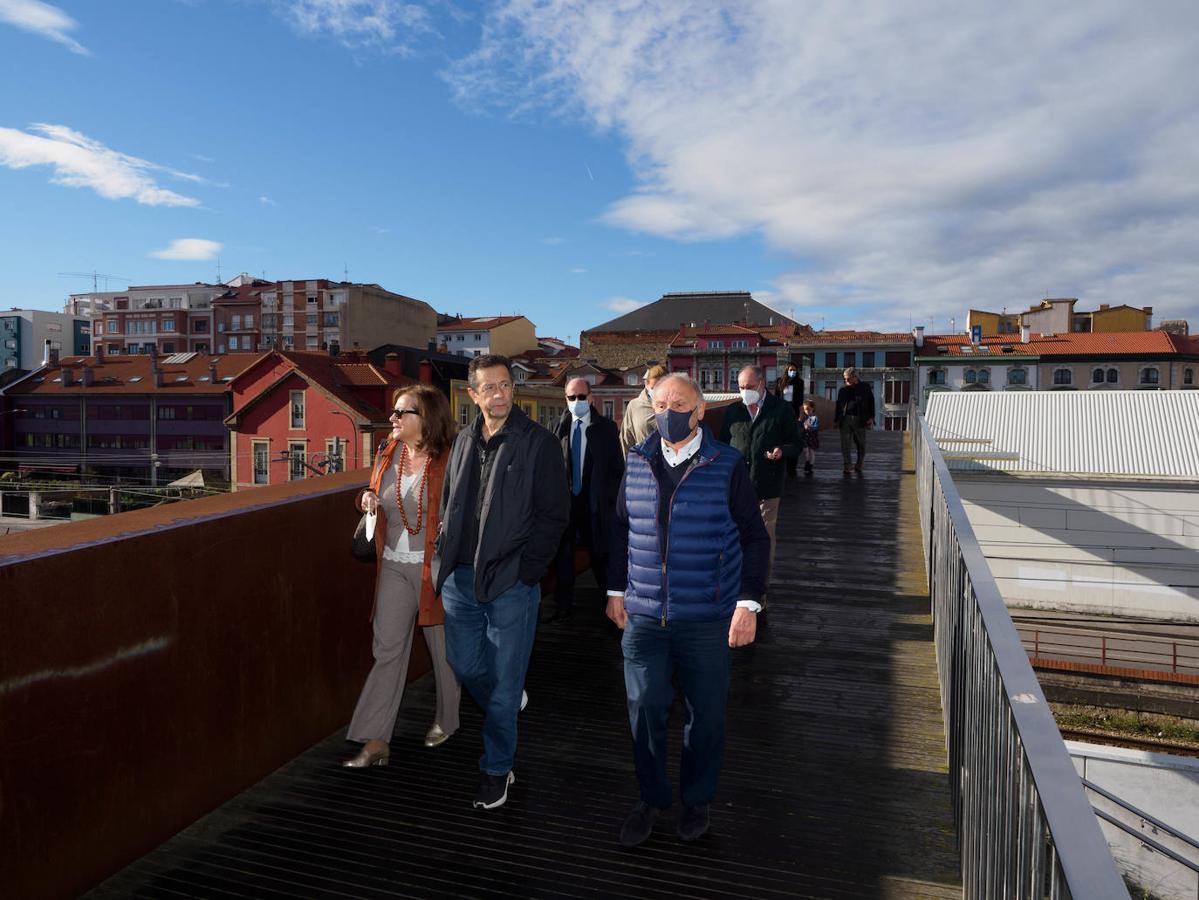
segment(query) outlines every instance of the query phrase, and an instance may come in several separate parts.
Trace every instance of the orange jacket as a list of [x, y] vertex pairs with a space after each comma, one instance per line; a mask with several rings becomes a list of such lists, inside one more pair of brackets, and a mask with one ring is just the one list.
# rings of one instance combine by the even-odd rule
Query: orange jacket
[[[444, 624], [444, 612], [440, 596], [434, 591], [431, 574], [431, 564], [434, 553], [434, 544], [440, 525], [440, 503], [447, 459], [447, 453], [435, 458], [430, 458], [424, 514], [426, 519], [418, 618], [416, 623], [421, 626]], [[392, 440], [382, 448], [376, 458], [368, 489], [379, 496], [383, 477], [389, 466], [393, 465], [393, 456], [400, 442]], [[387, 531], [387, 520], [385, 508], [380, 503], [374, 537], [377, 563], [381, 566]], [[357, 503], [360, 510], [363, 491], [358, 495]], [[378, 584], [378, 573], [376, 579], [376, 596]], [[375, 611], [372, 605], [372, 620]], [[400, 487], [397, 479], [397, 492]]]

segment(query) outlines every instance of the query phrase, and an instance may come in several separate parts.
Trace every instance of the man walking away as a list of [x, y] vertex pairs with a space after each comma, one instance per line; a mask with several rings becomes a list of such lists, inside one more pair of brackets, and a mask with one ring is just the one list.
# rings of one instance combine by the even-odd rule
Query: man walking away
[[637, 846], [649, 838], [658, 814], [672, 805], [672, 788], [666, 772], [668, 721], [675, 694], [672, 678], [676, 674], [686, 702], [680, 775], [683, 807], [677, 830], [684, 842], [699, 839], [709, 828], [709, 813], [722, 763], [731, 648], [750, 644], [755, 638], [757, 613], [764, 588], [769, 543], [746, 466], [737, 450], [718, 442], [700, 421], [705, 410], [700, 389], [688, 375], [676, 373], [664, 377], [655, 388], [655, 411], [658, 431], [630, 451], [617, 505], [610, 569], [608, 616], [623, 632], [625, 679], [640, 799], [624, 821], [619, 838], [624, 846]]
[[745, 459], [758, 500], [762, 518], [770, 539], [768, 575], [773, 566], [778, 511], [785, 480], [785, 460], [797, 460], [801, 449], [801, 436], [791, 406], [776, 396], [766, 392], [764, 373], [760, 367], [751, 365], [743, 368], [737, 377], [741, 398], [726, 409], [719, 440], [737, 449]]
[[843, 462], [843, 475], [851, 475], [850, 444], [856, 447], [857, 459], [852, 469], [861, 475], [865, 453], [865, 431], [873, 426], [875, 415], [874, 397], [871, 387], [859, 381], [855, 368], [851, 367], [844, 370], [843, 377], [846, 385], [839, 390], [836, 402], [834, 421], [839, 427]]
[[447, 467], [441, 502], [442, 519], [431, 570], [436, 589], [442, 593], [448, 661], [484, 713], [480, 785], [473, 805], [490, 810], [505, 803], [512, 782], [519, 712], [527, 667], [534, 640], [540, 601], [540, 582], [552, 560], [569, 516], [569, 496], [559, 448], [552, 433], [533, 422], [513, 402], [511, 363], [506, 357], [489, 354], [471, 359], [468, 369], [469, 395], [482, 413], [455, 440]]
[[611, 528], [617, 495], [625, 464], [615, 423], [598, 412], [590, 403], [590, 385], [583, 377], [568, 380], [565, 394], [568, 408], [559, 421], [556, 432], [560, 441], [571, 491], [570, 519], [559, 546], [556, 561], [555, 611], [547, 623], [552, 624], [568, 620], [573, 614], [575, 576], [575, 553], [577, 547], [587, 547], [592, 571], [602, 593], [607, 591], [607, 568]]

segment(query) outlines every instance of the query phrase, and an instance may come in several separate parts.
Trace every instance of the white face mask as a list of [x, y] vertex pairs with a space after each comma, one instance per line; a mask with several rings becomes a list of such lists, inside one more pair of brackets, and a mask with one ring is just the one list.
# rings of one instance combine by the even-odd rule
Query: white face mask
[[569, 407], [572, 413], [575, 418], [582, 418], [587, 412], [589, 408], [589, 399], [583, 399], [581, 400], [569, 401]]
[[795, 377], [797, 373], [795, 369], [789, 369], [788, 371], [788, 375], [793, 378]]
[[747, 406], [756, 405], [760, 402], [761, 396], [757, 390], [749, 389], [740, 389], [741, 398]]

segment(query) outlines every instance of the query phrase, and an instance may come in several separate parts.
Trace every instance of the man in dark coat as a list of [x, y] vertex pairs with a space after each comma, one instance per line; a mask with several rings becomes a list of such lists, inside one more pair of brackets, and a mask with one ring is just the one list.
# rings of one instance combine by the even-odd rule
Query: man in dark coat
[[565, 392], [567, 407], [555, 430], [561, 444], [568, 482], [571, 487], [571, 514], [555, 560], [555, 611], [546, 623], [553, 624], [567, 620], [573, 615], [576, 547], [588, 549], [590, 564], [600, 590], [606, 592], [609, 538], [617, 495], [624, 470], [624, 458], [616, 424], [599, 413], [590, 403], [590, 385], [583, 377], [568, 380]]
[[779, 505], [784, 485], [786, 460], [798, 459], [801, 447], [801, 438], [791, 405], [766, 391], [764, 374], [760, 367], [751, 365], [743, 368], [737, 377], [741, 398], [726, 409], [719, 440], [734, 447], [745, 458], [757, 496], [763, 521], [771, 540], [769, 565], [772, 569], [775, 548], [776, 530]]
[[843, 473], [848, 477], [851, 473], [851, 461], [850, 457], [851, 443], [856, 449], [856, 463], [852, 469], [861, 475], [865, 453], [865, 431], [874, 425], [875, 407], [873, 391], [870, 386], [861, 382], [854, 367], [844, 369], [843, 377], [846, 385], [839, 390], [836, 402], [834, 421], [839, 426], [843, 459]]

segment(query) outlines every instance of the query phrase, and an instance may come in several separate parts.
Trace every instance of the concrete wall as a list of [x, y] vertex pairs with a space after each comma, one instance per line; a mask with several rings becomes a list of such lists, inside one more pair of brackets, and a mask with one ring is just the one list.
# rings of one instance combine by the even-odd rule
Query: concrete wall
[[[1130, 805], [1189, 837], [1199, 842], [1199, 759], [1189, 758], [1067, 741], [1068, 750], [1080, 776]], [[1199, 875], [1151, 848], [1142, 841], [1101, 818], [1100, 823], [1120, 869], [1142, 887], [1164, 900], [1194, 900], [1199, 889]], [[1199, 865], [1199, 852], [1138, 816], [1097, 794], [1088, 792], [1089, 797], [1096, 808]]]
[[957, 473], [954, 481], [1006, 604], [1015, 607], [1142, 617], [1165, 621], [1199, 623], [1199, 485], [978, 476]]
[[348, 288], [349, 298], [347, 304], [341, 308], [342, 349], [358, 348], [366, 350], [388, 343], [419, 347], [424, 347], [434, 340], [436, 332], [436, 313], [429, 304], [387, 291], [374, 285], [354, 285]]

